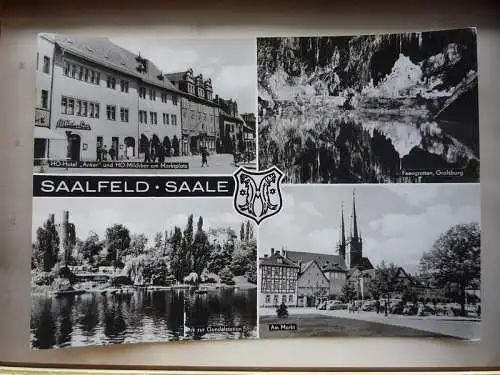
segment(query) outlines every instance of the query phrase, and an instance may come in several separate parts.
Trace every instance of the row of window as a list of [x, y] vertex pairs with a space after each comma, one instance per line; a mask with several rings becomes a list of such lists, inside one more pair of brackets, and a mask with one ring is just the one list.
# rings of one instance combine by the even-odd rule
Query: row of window
[[63, 72], [65, 76], [96, 85], [100, 85], [100, 72], [83, 66], [78, 64], [72, 63], [68, 61], [64, 61]]
[[[66, 76], [83, 81], [97, 85], [100, 85], [100, 72], [88, 68], [68, 61], [64, 61], [64, 67], [63, 74]], [[139, 97], [146, 98], [146, 93], [148, 92], [150, 100], [156, 101], [156, 90], [152, 88], [146, 90], [146, 87], [139, 87]], [[117, 78], [111, 75], [106, 75], [106, 87], [115, 90], [117, 85]], [[120, 92], [129, 93], [129, 81], [123, 79], [119, 79]], [[50, 59], [44, 56], [44, 72], [49, 73], [50, 67]], [[167, 103], [169, 96], [166, 92], [161, 94], [161, 99], [163, 103]], [[176, 95], [171, 95], [171, 100], [174, 105], [178, 105], [178, 100]], [[47, 63], [45, 59], [49, 59]]]
[[95, 118], [99, 118], [99, 112], [100, 108], [99, 103], [94, 102], [65, 96], [61, 96], [61, 113], [66, 114], [87, 117]]
[[[139, 87], [138, 89], [139, 97], [145, 100], [148, 95], [149, 99], [150, 100], [155, 101], [157, 96], [156, 94], [156, 90], [153, 88], [146, 89], [145, 87]], [[173, 105], [178, 105], [178, 99], [176, 95], [167, 93], [166, 92], [162, 92], [160, 96], [161, 98], [161, 102], [163, 103], [167, 103], [168, 99], [171, 99]]]
[[[178, 115], [174, 114], [163, 113], [162, 119], [164, 125], [172, 125], [176, 126], [177, 124], [177, 116]], [[139, 110], [139, 123], [146, 124], [148, 124], [148, 112], [144, 110]], [[157, 125], [158, 123], [158, 119], [157, 112], [155, 112], [151, 111], [150, 113], [149, 111], [149, 123], [153, 125]]]
[[278, 279], [274, 280], [262, 280], [262, 292], [294, 292], [296, 287], [296, 281], [294, 280], [281, 280]]
[[[265, 299], [265, 303], [268, 304], [272, 303], [271, 302], [271, 297], [270, 295], [266, 295]], [[273, 302], [276, 305], [278, 305], [279, 301], [279, 297], [278, 295], [274, 295]], [[293, 295], [288, 295], [288, 303], [292, 303], [294, 302]], [[281, 302], [283, 303], [287, 303], [287, 297], [286, 295], [282, 295]]]
[[[210, 101], [212, 100], [212, 93], [209, 91], [205, 91], [203, 88], [199, 87], [194, 87], [196, 86], [191, 83], [188, 83], [187, 86], [188, 93], [193, 94], [191, 95], [196, 95], [202, 98], [205, 98]], [[205, 94], [206, 92], [206, 96]]]
[[277, 278], [296, 278], [297, 276], [297, 269], [289, 267], [263, 267], [262, 269], [263, 277], [270, 278], [270, 277]]

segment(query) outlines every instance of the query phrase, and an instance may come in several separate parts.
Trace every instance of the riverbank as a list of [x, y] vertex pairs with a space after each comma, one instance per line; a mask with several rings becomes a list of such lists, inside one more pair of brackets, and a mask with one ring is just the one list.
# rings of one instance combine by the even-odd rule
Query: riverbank
[[236, 276], [234, 279], [235, 285], [230, 285], [219, 283], [201, 283], [197, 286], [188, 284], [179, 284], [168, 286], [153, 285], [141, 286], [124, 285], [119, 287], [113, 287], [105, 283], [101, 284], [95, 283], [82, 283], [74, 284], [71, 288], [59, 289], [51, 285], [32, 285], [31, 290], [31, 295], [73, 295], [88, 293], [115, 294], [119, 294], [128, 293], [135, 290], [154, 291], [179, 290], [197, 290], [201, 289], [207, 291], [216, 291], [222, 289], [229, 289], [248, 290], [257, 288], [256, 284], [249, 283], [245, 276]]

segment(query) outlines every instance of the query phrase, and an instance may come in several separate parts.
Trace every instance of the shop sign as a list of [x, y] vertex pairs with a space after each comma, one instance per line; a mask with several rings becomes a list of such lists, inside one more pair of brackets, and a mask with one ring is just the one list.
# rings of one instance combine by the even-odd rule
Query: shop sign
[[81, 130], [91, 130], [91, 125], [83, 121], [79, 122], [80, 123], [71, 120], [67, 120], [59, 119], [56, 124], [56, 128], [63, 128]]

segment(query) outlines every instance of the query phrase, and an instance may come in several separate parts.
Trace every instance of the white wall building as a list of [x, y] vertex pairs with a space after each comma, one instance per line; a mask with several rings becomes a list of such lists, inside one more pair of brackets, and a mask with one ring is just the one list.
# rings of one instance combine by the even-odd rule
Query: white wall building
[[[139, 152], [144, 152], [146, 139], [149, 143], [146, 147], [151, 147], [151, 142], [172, 145], [181, 138], [179, 92], [163, 75], [153, 63], [114, 44], [105, 38], [70, 36], [55, 34], [44, 34], [39, 36], [38, 55], [37, 94], [39, 101], [36, 108], [35, 123], [35, 158], [83, 160], [99, 160], [102, 155], [101, 148], [108, 150], [106, 160], [123, 160], [121, 159], [137, 160], [143, 157]], [[45, 97], [48, 90], [49, 101], [45, 104]], [[50, 60], [48, 72], [46, 68], [48, 59]], [[141, 139], [143, 147], [140, 151]]]

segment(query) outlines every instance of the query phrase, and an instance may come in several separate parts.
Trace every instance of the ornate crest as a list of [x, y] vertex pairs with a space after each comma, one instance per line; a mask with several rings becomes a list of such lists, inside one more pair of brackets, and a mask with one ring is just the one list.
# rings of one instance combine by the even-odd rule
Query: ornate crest
[[264, 171], [257, 171], [249, 170], [241, 167], [233, 174], [236, 182], [234, 197], [234, 207], [240, 214], [249, 218], [255, 221], [257, 225], [265, 219], [278, 213], [282, 207], [282, 195], [280, 189], [280, 184], [283, 174], [278, 168], [273, 167]]

